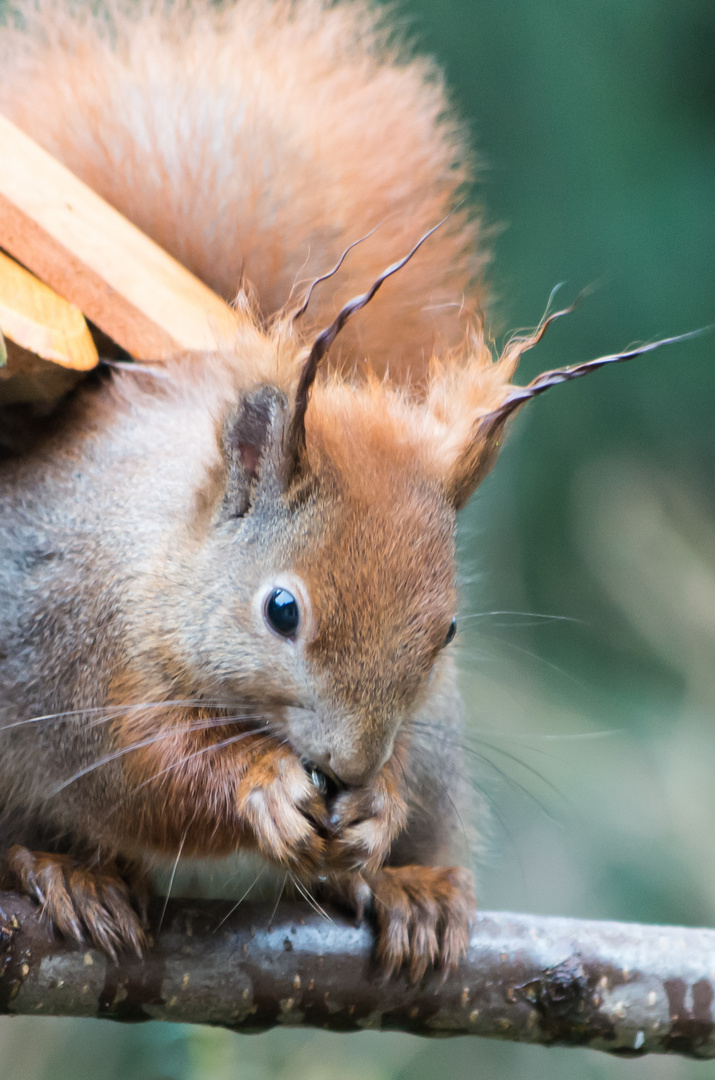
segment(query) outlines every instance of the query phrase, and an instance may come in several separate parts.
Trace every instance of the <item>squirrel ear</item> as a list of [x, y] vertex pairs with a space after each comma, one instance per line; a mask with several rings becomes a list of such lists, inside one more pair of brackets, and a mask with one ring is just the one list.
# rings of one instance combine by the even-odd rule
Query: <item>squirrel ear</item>
[[[581, 363], [547, 371], [539, 375], [526, 386], [507, 385], [504, 389], [504, 399], [500, 405], [481, 416], [474, 423], [466, 445], [448, 473], [446, 485], [447, 498], [459, 510], [491, 469], [500, 446], [506, 421], [520, 406], [554, 386], [580, 377], [607, 365], [628, 360], [667, 345], [681, 342], [701, 334], [701, 329], [686, 334], [670, 337]], [[557, 312], [539, 328], [538, 337], [542, 335], [544, 326], [565, 312]], [[534, 339], [528, 339], [526, 343], [530, 348]], [[521, 351], [525, 351], [524, 342], [520, 341]]]
[[287, 397], [273, 385], [263, 385], [245, 394], [227, 423], [224, 432], [223, 444], [229, 467], [224, 503], [231, 517], [240, 517], [248, 512], [259, 487], [269, 486], [281, 491], [286, 489], [289, 469], [284, 449], [284, 435], [289, 412]]

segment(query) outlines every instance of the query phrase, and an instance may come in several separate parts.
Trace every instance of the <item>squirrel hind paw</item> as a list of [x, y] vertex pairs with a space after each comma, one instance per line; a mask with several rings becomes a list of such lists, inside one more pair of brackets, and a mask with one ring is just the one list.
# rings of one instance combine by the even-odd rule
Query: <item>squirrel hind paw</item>
[[436, 868], [412, 865], [383, 869], [371, 883], [374, 916], [377, 927], [377, 959], [389, 977], [405, 968], [412, 983], [420, 982], [430, 967], [440, 967], [445, 973], [456, 968], [466, 952], [469, 942], [470, 921], [476, 908], [473, 874], [464, 868]]
[[91, 870], [70, 856], [35, 852], [16, 845], [9, 850], [5, 862], [7, 878], [15, 887], [36, 899], [41, 906], [42, 918], [65, 938], [82, 944], [88, 941], [115, 961], [120, 952], [129, 950], [141, 958], [146, 950], [146, 936], [139, 916], [132, 905], [127, 885], [115, 871]]

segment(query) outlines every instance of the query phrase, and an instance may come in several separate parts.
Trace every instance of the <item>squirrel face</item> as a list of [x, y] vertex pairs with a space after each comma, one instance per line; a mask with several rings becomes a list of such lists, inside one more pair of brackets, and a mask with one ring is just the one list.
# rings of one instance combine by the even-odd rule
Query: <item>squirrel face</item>
[[[284, 638], [283, 649], [292, 655], [299, 692], [297, 702], [284, 711], [288, 736], [295, 750], [351, 786], [365, 783], [390, 756], [397, 732], [428, 691], [430, 674], [447, 639], [455, 608], [453, 514], [440, 491], [433, 485], [393, 474], [391, 462], [374, 460], [372, 476], [362, 478], [375, 492], [355, 491], [328, 463], [312, 479], [317, 494], [306, 514], [319, 508], [314, 542], [296, 550], [293, 567], [301, 586], [297, 604], [307, 612], [293, 639]], [[391, 498], [379, 498], [381, 487]]]
[[[263, 714], [300, 756], [325, 769], [346, 785], [362, 785], [389, 757], [398, 731], [429, 692], [431, 674], [447, 641], [456, 607], [454, 534], [455, 514], [442, 489], [405, 445], [386, 454], [369, 410], [341, 429], [327, 430], [313, 426], [309, 432], [310, 459], [303, 474], [286, 485], [281, 462], [288, 402], [274, 387], [266, 386], [243, 397], [237, 413], [230, 413], [221, 438], [222, 482], [193, 547], [190, 564], [169, 574], [185, 581], [185, 602], [192, 612], [162, 609], [162, 662], [192, 697], [198, 688], [211, 700], [251, 702], [253, 715]], [[344, 453], [351, 453], [354, 466], [345, 470]]]

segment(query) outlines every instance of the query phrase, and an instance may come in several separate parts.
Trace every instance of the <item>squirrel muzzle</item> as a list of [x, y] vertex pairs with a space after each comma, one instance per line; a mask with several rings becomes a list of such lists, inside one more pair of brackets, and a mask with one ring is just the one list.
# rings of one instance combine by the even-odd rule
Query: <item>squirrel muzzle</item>
[[288, 708], [285, 715], [290, 741], [298, 755], [334, 777], [342, 787], [362, 787], [368, 784], [391, 756], [399, 724], [394, 719], [324, 713], [307, 709]]

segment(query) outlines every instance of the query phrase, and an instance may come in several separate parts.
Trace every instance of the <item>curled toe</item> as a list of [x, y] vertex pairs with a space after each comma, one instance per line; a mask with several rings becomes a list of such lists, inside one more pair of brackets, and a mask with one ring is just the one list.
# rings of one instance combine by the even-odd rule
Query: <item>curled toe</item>
[[439, 967], [445, 970], [455, 969], [467, 950], [470, 921], [475, 908], [473, 877], [470, 872], [461, 868], [439, 868], [416, 866], [383, 869], [371, 884], [373, 893], [373, 911], [378, 933], [377, 957], [388, 976], [407, 968], [411, 982], [419, 982], [430, 968]]
[[65, 938], [81, 944], [89, 940], [98, 949], [114, 960], [121, 951], [129, 949], [141, 957], [147, 943], [139, 917], [133, 907], [127, 886], [117, 874], [87, 869], [69, 856], [33, 852], [15, 845], [8, 853], [6, 860], [6, 875], [16, 887], [35, 898], [41, 906], [42, 918]]

